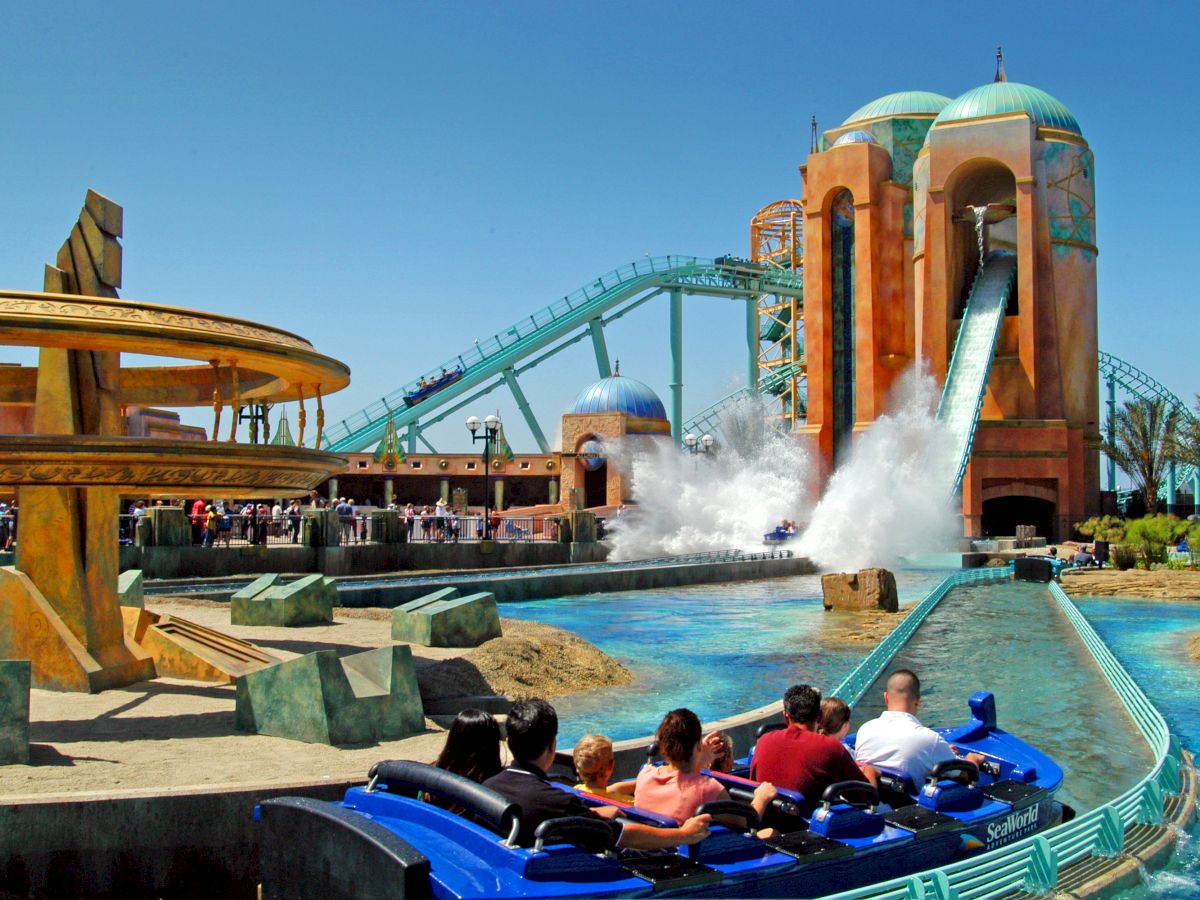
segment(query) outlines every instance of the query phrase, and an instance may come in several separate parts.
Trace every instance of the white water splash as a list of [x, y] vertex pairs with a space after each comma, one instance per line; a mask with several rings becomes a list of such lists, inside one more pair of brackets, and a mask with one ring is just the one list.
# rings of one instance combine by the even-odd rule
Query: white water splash
[[799, 543], [798, 552], [813, 559], [822, 569], [852, 571], [869, 566], [890, 566], [903, 556], [953, 547], [960, 524], [950, 504], [949, 484], [955, 469], [952, 442], [932, 413], [940, 390], [930, 375], [914, 370], [903, 376], [892, 399], [892, 409], [856, 439], [849, 459], [835, 472]]
[[812, 471], [809, 459], [799, 443], [767, 422], [765, 409], [760, 401], [747, 401], [732, 408], [722, 418], [721, 434], [713, 453], [693, 455], [679, 451], [667, 439], [631, 438], [605, 445], [611, 461], [631, 474], [633, 506], [619, 519], [612, 521], [612, 559], [617, 560], [736, 548], [751, 551], [762, 549], [763, 535], [785, 520], [803, 520], [810, 504], [805, 498]]

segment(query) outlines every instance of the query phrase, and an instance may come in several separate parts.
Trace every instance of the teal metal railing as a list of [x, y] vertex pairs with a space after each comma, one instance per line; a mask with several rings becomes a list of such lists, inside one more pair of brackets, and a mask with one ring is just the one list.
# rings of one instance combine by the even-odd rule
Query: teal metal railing
[[797, 360], [774, 369], [768, 376], [760, 380], [756, 388], [745, 387], [735, 391], [706, 408], [686, 421], [682, 429], [682, 433], [692, 432], [698, 434], [706, 432], [711, 433], [722, 431], [722, 414], [731, 407], [748, 399], [767, 395], [786, 384], [787, 380], [795, 375], [804, 380], [805, 360]]
[[[1179, 743], [1171, 734], [1165, 720], [1057, 583], [1051, 583], [1048, 589], [1148, 743], [1156, 762], [1138, 784], [1106, 804], [1080, 815], [1072, 821], [1007, 846], [949, 866], [831, 896], [839, 898], [894, 898], [898, 899], [935, 898], [942, 900], [998, 897], [1021, 890], [1049, 893], [1055, 889], [1060, 868], [1084, 856], [1113, 857], [1122, 855], [1125, 827], [1138, 823], [1158, 824], [1164, 812], [1164, 794], [1178, 792], [1182, 753]], [[887, 646], [927, 603], [931, 610], [950, 589], [963, 581], [944, 582], [861, 664], [839, 690], [839, 696], [856, 697], [869, 686], [908, 637], [893, 646]], [[919, 624], [919, 620], [908, 631], [909, 635]], [[878, 653], [883, 661], [871, 660]]]

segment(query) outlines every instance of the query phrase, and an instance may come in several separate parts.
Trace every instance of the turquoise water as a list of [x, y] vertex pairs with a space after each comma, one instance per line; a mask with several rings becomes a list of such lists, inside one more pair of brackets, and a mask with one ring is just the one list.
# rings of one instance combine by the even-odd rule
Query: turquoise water
[[[554, 700], [562, 722], [560, 744], [568, 747], [590, 730], [602, 732], [617, 740], [652, 734], [665, 712], [680, 705], [693, 709], [703, 720], [710, 721], [770, 703], [795, 681], [806, 681], [827, 690], [836, 686], [872, 645], [868, 642], [846, 646], [821, 636], [847, 619], [823, 610], [819, 575], [662, 590], [588, 595], [502, 604], [501, 616], [540, 621], [574, 631], [628, 667], [636, 677], [633, 685], [602, 689]], [[901, 604], [916, 602], [949, 573], [933, 570], [896, 574]]]
[[[1190, 658], [1186, 648], [1189, 639], [1200, 632], [1200, 605], [1105, 598], [1077, 599], [1078, 606], [1117, 657], [1163, 714], [1186, 748], [1193, 751], [1200, 749], [1200, 707], [1196, 703], [1198, 663]], [[1162, 871], [1152, 874], [1145, 886], [1122, 896], [1130, 898], [1200, 898], [1200, 825], [1193, 824], [1188, 837], [1183, 841], [1170, 865]]]

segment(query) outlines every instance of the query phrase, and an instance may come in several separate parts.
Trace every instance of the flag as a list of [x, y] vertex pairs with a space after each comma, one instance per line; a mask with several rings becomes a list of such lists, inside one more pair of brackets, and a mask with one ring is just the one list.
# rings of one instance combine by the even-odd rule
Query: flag
[[382, 464], [385, 469], [394, 469], [398, 463], [404, 461], [405, 455], [398, 439], [396, 428], [394, 422], [394, 413], [389, 413], [388, 420], [384, 436], [377, 448], [374, 455], [374, 461]]

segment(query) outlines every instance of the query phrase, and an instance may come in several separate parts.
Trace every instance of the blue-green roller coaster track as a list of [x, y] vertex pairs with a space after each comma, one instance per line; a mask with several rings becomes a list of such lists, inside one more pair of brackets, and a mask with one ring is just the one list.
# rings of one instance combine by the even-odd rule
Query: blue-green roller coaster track
[[[747, 336], [748, 380], [757, 383], [757, 298], [764, 294], [800, 298], [804, 294], [802, 273], [690, 256], [665, 256], [634, 262], [608, 273], [553, 304], [527, 316], [500, 333], [473, 346], [373, 404], [326, 429], [322, 448], [336, 452], [360, 451], [381, 440], [390, 417], [405, 436], [410, 453], [418, 440], [433, 450], [420, 432], [503, 384], [508, 386], [542, 453], [550, 447], [520, 387], [517, 377], [569, 346], [590, 336], [601, 378], [612, 374], [602, 327], [663, 292], [671, 297], [672, 431], [678, 439], [682, 423], [682, 298], [686, 295], [702, 295], [742, 299], [747, 303]], [[459, 369], [462, 376], [412, 406], [405, 399], [418, 390], [425, 380], [434, 381]]]

